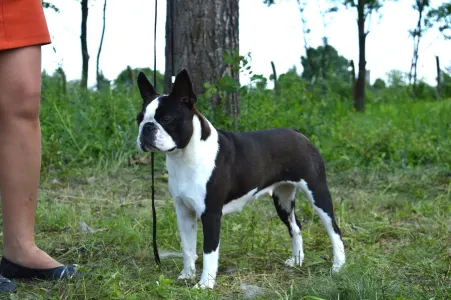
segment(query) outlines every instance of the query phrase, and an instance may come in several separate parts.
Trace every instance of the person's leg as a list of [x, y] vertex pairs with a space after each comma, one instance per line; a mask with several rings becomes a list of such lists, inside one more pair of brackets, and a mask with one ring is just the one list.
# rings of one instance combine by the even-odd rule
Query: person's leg
[[25, 267], [42, 269], [56, 267], [61, 265], [35, 245], [34, 236], [34, 227], [41, 161], [41, 136], [39, 118], [41, 83], [41, 46], [33, 46], [0, 52], [0, 191], [2, 206], [3, 230], [3, 255], [9, 260]]

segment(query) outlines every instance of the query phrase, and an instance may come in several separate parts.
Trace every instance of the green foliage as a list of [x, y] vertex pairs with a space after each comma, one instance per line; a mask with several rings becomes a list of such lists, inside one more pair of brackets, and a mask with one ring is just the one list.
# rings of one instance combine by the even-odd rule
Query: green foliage
[[135, 84], [131, 90], [118, 89], [114, 90], [104, 89], [100, 91], [83, 91], [78, 88], [76, 83], [72, 82], [67, 83], [67, 94], [62, 93], [62, 88], [57, 76], [49, 76], [43, 73], [42, 90], [41, 121], [43, 140], [43, 170], [63, 170], [76, 166], [90, 166], [95, 165], [104, 166], [113, 162], [118, 163], [125, 163], [135, 151], [135, 145], [136, 115], [142, 102]]
[[380, 90], [386, 88], [386, 84], [384, 80], [380, 78], [377, 78], [373, 84], [373, 87], [376, 89]]
[[[217, 128], [243, 131], [280, 127], [297, 128], [317, 145], [330, 165], [341, 170], [357, 167], [392, 168], [434, 164], [451, 165], [450, 127], [445, 121], [451, 113], [451, 101], [427, 102], [435, 99], [435, 90], [422, 81], [418, 85], [419, 96], [413, 104], [410, 95], [410, 90], [396, 70], [388, 75], [390, 87], [384, 88], [367, 87], [368, 99], [368, 109], [365, 115], [354, 114], [352, 107], [350, 84], [333, 77], [321, 88], [314, 87], [293, 70], [279, 76], [279, 93], [266, 89], [267, 80], [263, 75], [253, 74], [251, 85], [241, 87], [234, 81], [226, 78], [220, 79], [218, 87], [206, 84], [207, 93], [199, 97], [198, 108]], [[43, 170], [63, 170], [78, 166], [107, 166], [111, 164], [124, 164], [137, 154], [135, 142], [137, 131], [135, 120], [142, 101], [135, 84], [129, 89], [117, 88], [98, 91], [80, 91], [73, 82], [68, 82], [66, 95], [62, 93], [60, 72], [53, 76], [43, 75], [43, 90], [41, 116], [43, 135]], [[233, 127], [230, 118], [224, 114], [212, 111], [208, 99], [213, 95], [220, 95], [239, 88], [241, 100], [241, 114], [238, 128]], [[240, 70], [252, 73], [247, 58], [240, 57]], [[448, 92], [450, 80], [447, 74], [444, 81], [444, 92]]]
[[[152, 69], [148, 68], [134, 68], [128, 67], [121, 72], [114, 81], [115, 85], [120, 86], [132, 86], [136, 85], [137, 75], [138, 77], [139, 72], [143, 72], [152, 84], [154, 83], [154, 73]], [[156, 77], [157, 91], [162, 92], [164, 85], [164, 75], [158, 71], [157, 72]]]
[[391, 87], [397, 88], [406, 85], [408, 80], [408, 74], [399, 70], [391, 70], [386, 73], [388, 84]]
[[55, 12], [59, 13], [59, 8], [57, 7], [53, 4], [48, 1], [41, 0], [43, 8], [48, 9], [50, 9], [54, 11]]
[[446, 1], [443, 3], [438, 7], [430, 10], [427, 15], [427, 23], [430, 26], [434, 25], [435, 22], [439, 27], [440, 32], [442, 32], [443, 36], [447, 39], [451, 39], [451, 32], [450, 34], [451, 26], [451, 3]]
[[337, 1], [342, 2], [346, 6], [353, 7], [357, 8], [362, 1], [363, 3], [363, 4], [365, 12], [365, 16], [373, 11], [376, 11], [382, 7], [383, 1], [379, 0], [334, 0]]
[[442, 72], [442, 77], [441, 92], [442, 96], [446, 98], [451, 98], [451, 73], [448, 73]]
[[301, 62], [303, 69], [302, 77], [307, 80], [312, 80], [313, 78], [320, 79], [318, 78], [326, 79], [327, 77], [350, 78], [351, 76], [348, 71], [349, 61], [344, 57], [338, 54], [337, 50], [332, 46], [328, 44], [324, 46], [320, 46], [316, 48], [308, 48], [306, 55], [301, 57]]

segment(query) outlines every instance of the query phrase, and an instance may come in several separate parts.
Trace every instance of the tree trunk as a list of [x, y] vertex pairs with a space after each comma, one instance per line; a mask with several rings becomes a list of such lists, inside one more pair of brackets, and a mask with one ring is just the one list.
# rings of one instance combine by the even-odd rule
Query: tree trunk
[[99, 90], [101, 88], [100, 77], [99, 63], [101, 51], [102, 49], [105, 31], [106, 23], [106, 10], [107, 0], [104, 1], [103, 14], [103, 25], [100, 43], [97, 55], [96, 68], [96, 73], [97, 89]]
[[419, 46], [422, 34], [422, 19], [424, 10], [426, 5], [426, 1], [416, 1], [417, 8], [419, 15], [417, 24], [416, 28], [413, 33], [414, 47], [412, 62], [409, 74], [409, 78], [411, 85], [412, 83], [412, 88], [413, 96], [416, 97], [417, 91], [417, 65], [419, 57]]
[[81, 87], [85, 89], [87, 89], [88, 76], [89, 58], [87, 43], [87, 29], [88, 7], [88, 0], [81, 0], [82, 19], [81, 24], [81, 40], [82, 62], [82, 70]]
[[356, 82], [355, 71], [355, 67], [354, 60], [350, 60], [349, 65], [350, 63], [351, 70], [350, 72], [351, 78], [352, 96], [355, 100], [356, 88]]
[[275, 65], [273, 61], [271, 61], [271, 65], [273, 73], [274, 87], [274, 91], [276, 95], [279, 95], [279, 93], [278, 81]]
[[[306, 58], [311, 70], [315, 70], [312, 59], [310, 59], [309, 52], [310, 51], [308, 51], [310, 47], [308, 43], [307, 37], [310, 31], [307, 27], [307, 22], [305, 18], [304, 11], [307, 4], [304, 0], [301, 4], [300, 0], [297, 0], [299, 12], [300, 12], [301, 20], [302, 24], [303, 36], [304, 46]], [[313, 80], [315, 80], [315, 76], [313, 74]]]
[[[238, 81], [239, 77], [239, 69], [226, 64], [222, 55], [226, 52], [239, 53], [238, 34], [238, 0], [223, 1], [219, 0], [197, 0], [193, 1], [183, 0], [167, 0], [166, 34], [165, 92], [169, 92], [172, 85], [171, 76], [175, 76], [181, 69], [187, 69], [192, 78], [195, 92], [200, 95], [205, 92], [204, 83], [208, 82], [216, 85], [221, 77], [227, 75]], [[234, 124], [240, 112], [239, 105], [239, 96], [237, 92], [227, 93], [223, 108], [228, 115], [232, 117]], [[220, 105], [219, 97], [211, 98], [213, 109]]]
[[354, 102], [355, 109], [359, 112], [364, 112], [365, 96], [365, 81], [366, 73], [365, 66], [366, 68], [365, 49], [365, 42], [366, 38], [365, 27], [365, 19], [364, 10], [365, 0], [359, 0], [357, 8], [358, 12], [358, 24], [359, 46], [359, 67], [358, 76], [356, 84], [355, 103]]
[[441, 72], [439, 58], [440, 57], [436, 56], [436, 61], [437, 79], [437, 88], [438, 98], [441, 98]]

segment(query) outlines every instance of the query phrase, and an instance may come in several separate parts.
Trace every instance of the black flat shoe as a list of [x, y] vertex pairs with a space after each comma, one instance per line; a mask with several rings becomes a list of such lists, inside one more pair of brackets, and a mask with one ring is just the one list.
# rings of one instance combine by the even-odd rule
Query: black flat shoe
[[0, 268], [0, 274], [8, 278], [13, 279], [39, 279], [49, 281], [57, 280], [61, 280], [66, 278], [73, 279], [76, 273], [74, 266], [62, 266], [54, 268], [46, 269], [35, 269], [24, 267], [15, 263], [10, 261], [4, 257], [2, 257]]
[[15, 283], [4, 277], [0, 275], [0, 294], [11, 293], [12, 293], [16, 292], [17, 286]]

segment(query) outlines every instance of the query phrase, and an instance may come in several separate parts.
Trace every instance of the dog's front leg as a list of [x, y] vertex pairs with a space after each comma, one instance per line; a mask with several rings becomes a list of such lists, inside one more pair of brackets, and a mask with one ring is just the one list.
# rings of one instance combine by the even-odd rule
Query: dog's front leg
[[215, 281], [218, 268], [219, 252], [221, 219], [222, 215], [220, 211], [219, 213], [213, 212], [207, 212], [209, 211], [203, 213], [201, 217], [203, 228], [204, 243], [203, 244], [203, 269], [200, 281], [196, 286], [202, 288], [213, 288], [215, 284]]
[[197, 227], [196, 216], [195, 212], [191, 210], [183, 203], [181, 199], [175, 199], [175, 206], [179, 231], [181, 239], [183, 256], [183, 263], [184, 267], [181, 274], [178, 278], [179, 280], [186, 279], [191, 279], [195, 278], [195, 262], [197, 258], [196, 251]]

